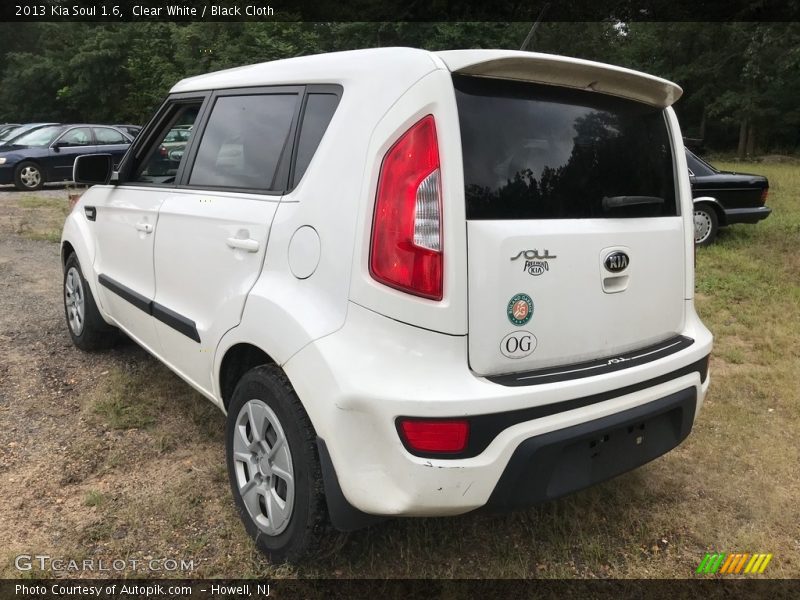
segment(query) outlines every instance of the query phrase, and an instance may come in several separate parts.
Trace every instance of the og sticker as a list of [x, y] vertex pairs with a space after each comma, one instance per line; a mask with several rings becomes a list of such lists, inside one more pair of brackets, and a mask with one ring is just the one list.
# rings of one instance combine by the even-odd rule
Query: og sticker
[[523, 326], [531, 319], [534, 309], [533, 300], [526, 294], [520, 293], [513, 296], [509, 302], [507, 308], [507, 315], [510, 322], [517, 326]]
[[536, 349], [537, 343], [536, 337], [528, 331], [524, 330], [517, 330], [505, 336], [501, 342], [500, 347], [502, 354], [508, 358], [515, 359], [523, 358], [531, 354]]

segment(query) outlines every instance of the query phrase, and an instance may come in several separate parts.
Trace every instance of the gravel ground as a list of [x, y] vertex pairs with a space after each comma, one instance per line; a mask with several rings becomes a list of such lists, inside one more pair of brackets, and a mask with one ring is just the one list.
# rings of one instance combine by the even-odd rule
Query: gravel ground
[[106, 354], [86, 354], [74, 348], [67, 332], [61, 299], [62, 275], [58, 244], [28, 238], [17, 233], [23, 216], [18, 201], [27, 198], [67, 199], [64, 186], [49, 186], [35, 193], [18, 192], [9, 187], [0, 187], [0, 304], [0, 472], [3, 492], [0, 501], [0, 534], [4, 549], [12, 555], [21, 552], [57, 552], [96, 516], [86, 509], [82, 509], [85, 478], [94, 471], [115, 434], [87, 417], [80, 398], [98, 386], [98, 380], [111, 368], [149, 359], [142, 350], [130, 343], [123, 343]]

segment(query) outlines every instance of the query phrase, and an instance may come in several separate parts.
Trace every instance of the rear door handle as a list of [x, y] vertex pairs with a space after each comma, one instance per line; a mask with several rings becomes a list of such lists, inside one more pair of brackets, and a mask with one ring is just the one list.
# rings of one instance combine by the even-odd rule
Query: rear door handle
[[148, 223], [142, 222], [138, 222], [135, 226], [137, 230], [148, 234], [153, 232], [153, 225]]
[[239, 249], [251, 252], [258, 252], [260, 245], [257, 240], [246, 238], [230, 237], [225, 241], [229, 247], [233, 249]]

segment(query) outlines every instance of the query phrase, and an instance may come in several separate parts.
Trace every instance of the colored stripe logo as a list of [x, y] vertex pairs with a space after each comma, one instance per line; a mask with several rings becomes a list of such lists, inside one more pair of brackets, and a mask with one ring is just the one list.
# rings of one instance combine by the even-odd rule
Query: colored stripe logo
[[706, 553], [703, 559], [696, 570], [696, 574], [752, 574], [763, 573], [773, 556], [773, 553], [733, 553], [729, 554], [723, 553]]

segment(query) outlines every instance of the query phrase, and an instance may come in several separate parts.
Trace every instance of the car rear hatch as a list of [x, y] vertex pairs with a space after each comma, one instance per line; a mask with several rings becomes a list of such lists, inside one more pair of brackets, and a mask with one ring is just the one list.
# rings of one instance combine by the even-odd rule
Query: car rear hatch
[[639, 349], [650, 349], [676, 338], [684, 326], [685, 238], [677, 191], [675, 154], [664, 109], [680, 95], [680, 88], [666, 81], [614, 67], [535, 54], [479, 51], [439, 54], [453, 73], [462, 140], [468, 246], [469, 358], [471, 369], [480, 375], [532, 372], [593, 361], [625, 361]]

